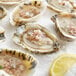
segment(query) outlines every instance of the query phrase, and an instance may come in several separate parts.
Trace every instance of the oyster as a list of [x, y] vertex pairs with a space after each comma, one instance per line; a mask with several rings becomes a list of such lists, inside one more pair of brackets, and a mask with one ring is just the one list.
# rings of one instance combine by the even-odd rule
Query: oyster
[[[6, 72], [8, 76], [32, 76], [32, 75], [37, 64], [37, 62], [35, 58], [28, 54], [23, 54], [25, 53], [18, 52], [15, 50], [1, 49], [0, 50], [0, 70], [2, 70], [5, 75], [5, 71]], [[2, 76], [3, 76], [3, 75], [2, 74]]]
[[0, 4], [5, 5], [9, 5], [18, 4], [24, 1], [25, 0], [0, 0]]
[[48, 6], [47, 7], [56, 12], [59, 13], [67, 12], [68, 13], [76, 13], [76, 8], [75, 10], [76, 5], [75, 7], [76, 1], [74, 0], [47, 0], [48, 4]]
[[3, 41], [5, 38], [5, 34], [4, 36], [5, 31], [0, 25], [0, 41]]
[[22, 26], [21, 25], [18, 29], [17, 27], [16, 33], [15, 31], [13, 38], [13, 41], [17, 44], [30, 51], [36, 53], [43, 53], [44, 54], [54, 52], [59, 50], [59, 43], [57, 39], [53, 34], [49, 33], [49, 31], [43, 27], [36, 23], [30, 23], [26, 24]]
[[4, 18], [7, 14], [7, 12], [5, 8], [0, 6], [0, 19]]
[[68, 14], [62, 13], [64, 14], [59, 14], [54, 16], [51, 18], [54, 23], [55, 23], [56, 27], [57, 30], [60, 36], [65, 40], [71, 41], [76, 39], [76, 15], [72, 14]]
[[26, 3], [26, 2], [21, 4], [15, 8], [11, 14], [10, 19], [10, 23], [13, 25], [17, 25], [15, 26], [26, 23], [27, 22], [31, 22], [37, 20], [42, 14], [45, 10], [46, 6], [45, 8], [45, 2], [33, 0], [34, 1], [31, 1]]

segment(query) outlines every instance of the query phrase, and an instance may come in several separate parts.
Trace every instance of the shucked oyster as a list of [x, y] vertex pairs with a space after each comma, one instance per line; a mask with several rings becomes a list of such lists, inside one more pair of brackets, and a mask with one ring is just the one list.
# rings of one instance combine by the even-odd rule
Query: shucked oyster
[[4, 18], [7, 14], [7, 12], [5, 8], [0, 6], [0, 19]]
[[19, 4], [20, 3], [24, 1], [25, 0], [0, 0], [0, 4], [7, 5]]
[[40, 17], [43, 12], [44, 12], [45, 8], [45, 3], [41, 1], [39, 1], [33, 0], [33, 1], [26, 3], [26, 2], [21, 4], [15, 8], [10, 17], [10, 23], [13, 25], [19, 25], [24, 23], [29, 22], [35, 21], [38, 17]]
[[59, 34], [61, 35], [59, 36], [63, 36], [61, 37], [67, 40], [72, 40], [76, 39], [76, 16], [73, 14], [66, 14], [62, 13], [64, 14], [56, 15], [51, 18], [55, 24]]
[[15, 43], [21, 46], [26, 49], [27, 49], [32, 52], [37, 53], [46, 53], [44, 54], [54, 52], [58, 50], [59, 49], [59, 45], [58, 41], [55, 36], [50, 33], [49, 32], [48, 30], [36, 23], [31, 24], [33, 23], [30, 23], [26, 24], [22, 26], [19, 27], [16, 31], [16, 33], [14, 33], [13, 40]]
[[48, 4], [48, 8], [49, 8], [54, 11], [58, 13], [66, 12], [71, 13], [75, 13], [76, 11], [76, 1], [74, 0], [47, 0]]
[[30, 55], [19, 52], [18, 52], [15, 50], [1, 49], [0, 52], [0, 76], [32, 76], [33, 73], [37, 64], [37, 62], [35, 58]]

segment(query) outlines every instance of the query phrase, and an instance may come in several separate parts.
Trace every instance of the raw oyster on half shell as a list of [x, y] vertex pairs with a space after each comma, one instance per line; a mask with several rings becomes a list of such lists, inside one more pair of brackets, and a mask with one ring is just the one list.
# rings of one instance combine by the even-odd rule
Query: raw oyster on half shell
[[[3, 73], [3, 75], [1, 75], [2, 73], [0, 73], [1, 76], [5, 76], [5, 74], [6, 74], [6, 76], [33, 76], [33, 73], [34, 73], [37, 64], [37, 60], [32, 56], [28, 54], [26, 54], [21, 52], [17, 52], [17, 50], [9, 50], [9, 49], [0, 49], [0, 70], [2, 70]], [[1, 72], [1, 71], [0, 72]], [[7, 74], [6, 73], [7, 73]]]
[[59, 34], [62, 38], [66, 40], [71, 41], [76, 39], [76, 15], [72, 14], [68, 14], [62, 13], [64, 14], [59, 14], [54, 16], [51, 18], [54, 23], [55, 23], [56, 27], [57, 30]]
[[13, 37], [13, 41], [17, 44], [30, 51], [36, 53], [44, 53], [42, 54], [51, 53], [59, 50], [59, 47], [60, 45], [57, 38], [47, 30], [47, 29], [36, 23], [29, 23], [24, 25], [23, 25], [18, 28], [17, 28], [16, 32], [15, 32]]
[[23, 24], [27, 22], [29, 22], [36, 21], [42, 14], [45, 10], [46, 7], [45, 2], [41, 1], [42, 0], [36, 1], [38, 0], [34, 0], [29, 2], [25, 3], [27, 2], [21, 4], [15, 8], [11, 14], [10, 18], [10, 22], [11, 24], [16, 26], [19, 25]]
[[48, 5], [46, 6], [57, 13], [61, 13], [65, 12], [70, 13], [76, 13], [76, 1], [74, 0], [47, 0]]

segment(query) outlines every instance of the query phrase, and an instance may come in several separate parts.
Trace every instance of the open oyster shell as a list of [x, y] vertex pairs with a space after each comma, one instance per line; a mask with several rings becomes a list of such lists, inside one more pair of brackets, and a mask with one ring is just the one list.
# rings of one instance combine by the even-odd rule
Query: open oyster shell
[[0, 19], [4, 18], [7, 14], [7, 12], [5, 8], [1, 6], [0, 7]]
[[51, 18], [51, 20], [55, 23], [56, 27], [57, 30], [62, 39], [69, 41], [75, 40], [76, 38], [76, 15], [72, 14], [69, 14], [65, 13], [67, 14], [64, 13], [62, 14], [56, 15]]
[[5, 33], [4, 27], [3, 29], [0, 25], [0, 41], [3, 41], [5, 38], [4, 32]]
[[46, 7], [45, 2], [41, 1], [42, 0], [36, 1], [38, 0], [34, 0], [29, 2], [25, 3], [27, 2], [21, 4], [14, 9], [10, 16], [10, 22], [11, 24], [16, 26], [24, 23], [29, 22], [35, 21], [42, 15], [45, 10]]
[[56, 12], [57, 13], [61, 13], [65, 12], [70, 13], [75, 13], [76, 11], [76, 9], [75, 8], [76, 6], [75, 5], [76, 3], [76, 1], [74, 0], [47, 0], [48, 4], [47, 7]]
[[5, 5], [11, 5], [18, 4], [24, 1], [25, 0], [0, 0], [0, 4]]
[[29, 23], [27, 24], [26, 24], [22, 26], [21, 25], [18, 29], [17, 27], [16, 33], [15, 31], [13, 38], [13, 41], [17, 44], [30, 51], [39, 54], [37, 53], [42, 53], [43, 54], [55, 52], [59, 50], [59, 43], [56, 37], [48, 31], [48, 30], [36, 23]]
[[0, 70], [2, 70], [8, 73], [9, 75], [10, 76], [26, 76], [24, 75], [28, 76], [32, 76], [35, 70], [37, 63], [36, 59], [32, 56], [31, 55], [19, 52], [17, 52], [17, 50], [4, 49], [0, 49]]

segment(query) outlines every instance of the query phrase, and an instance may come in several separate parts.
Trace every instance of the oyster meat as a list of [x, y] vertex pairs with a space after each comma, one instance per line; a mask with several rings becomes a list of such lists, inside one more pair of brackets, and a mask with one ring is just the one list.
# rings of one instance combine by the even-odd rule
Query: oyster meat
[[20, 3], [24, 1], [25, 0], [0, 0], [0, 4], [7, 5], [19, 4]]
[[7, 12], [5, 8], [0, 6], [0, 19], [4, 18], [7, 14]]
[[[30, 55], [19, 52], [18, 52], [15, 50], [1, 49], [0, 50], [0, 73], [1, 71], [0, 75], [3, 76], [5, 76], [5, 74], [8, 76], [32, 76], [32, 72], [33, 73], [35, 68], [37, 64], [37, 62], [35, 58]], [[3, 73], [3, 74], [2, 75], [2, 73]]]
[[45, 8], [45, 3], [41, 1], [39, 1], [33, 0], [35, 1], [31, 1], [26, 3], [26, 2], [21, 4], [15, 8], [11, 14], [10, 18], [10, 22], [11, 24], [16, 26], [22, 24], [23, 24], [27, 22], [29, 22], [36, 21], [38, 17], [42, 16], [41, 15], [44, 11], [46, 7]]
[[62, 35], [62, 38], [66, 39], [64, 40], [69, 40], [70, 41], [76, 39], [76, 16], [73, 14], [58, 14], [60, 15], [56, 15], [51, 18], [55, 24], [58, 32], [61, 37]]
[[47, 7], [56, 12], [59, 13], [65, 12], [70, 13], [75, 13], [76, 11], [76, 1], [74, 0], [47, 0], [48, 4], [48, 6]]
[[29, 23], [27, 24], [26, 24], [22, 26], [21, 25], [18, 29], [17, 27], [16, 33], [15, 31], [13, 38], [13, 41], [17, 44], [30, 51], [36, 53], [46, 53], [44, 54], [54, 52], [58, 50], [59, 50], [59, 43], [56, 37], [53, 35], [46, 29], [40, 25], [36, 23]]

